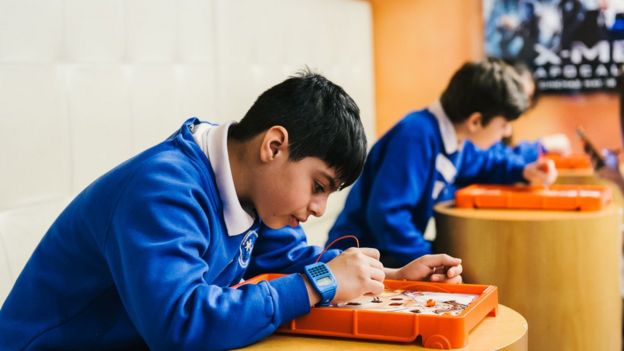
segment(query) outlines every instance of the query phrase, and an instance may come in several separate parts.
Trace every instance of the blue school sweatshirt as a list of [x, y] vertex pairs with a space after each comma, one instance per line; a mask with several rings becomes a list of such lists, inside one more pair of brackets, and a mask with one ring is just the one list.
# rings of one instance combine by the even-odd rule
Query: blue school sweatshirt
[[[388, 266], [399, 267], [418, 257], [432, 252], [431, 242], [424, 239], [423, 234], [433, 216], [433, 207], [437, 202], [452, 199], [456, 188], [475, 183], [513, 183], [523, 180], [524, 161], [516, 157], [507, 157], [506, 153], [489, 152], [480, 149], [470, 142], [465, 142], [462, 147], [458, 147], [454, 128], [438, 101], [429, 108], [410, 113], [378, 140], [370, 151], [362, 173], [350, 191], [343, 209], [329, 233], [328, 243], [341, 235], [352, 234], [358, 236], [361, 246], [377, 247], [382, 253], [381, 261]], [[334, 247], [345, 249], [351, 243], [346, 240], [337, 242]]]
[[[194, 141], [190, 128], [199, 122], [194, 118], [186, 121], [182, 127], [167, 140], [129, 160], [102, 176], [80, 193], [58, 217], [35, 250], [0, 310], [0, 350], [86, 349], [220, 350], [245, 346], [271, 334], [278, 326], [309, 311], [308, 297], [302, 277], [298, 274], [291, 274], [279, 279], [234, 289], [229, 287], [244, 278], [265, 272], [300, 273], [304, 265], [312, 263], [322, 249], [305, 244], [305, 235], [300, 228], [269, 229], [257, 220], [240, 235], [228, 235], [223, 213], [223, 206], [209, 159]], [[338, 251], [325, 254], [323, 261], [334, 258]]]
[[507, 145], [502, 142], [499, 142], [491, 146], [487, 151], [497, 153], [506, 157], [520, 157], [524, 162], [529, 163], [536, 161], [539, 157], [542, 152], [547, 152], [546, 148], [538, 141], [523, 141], [512, 147]]

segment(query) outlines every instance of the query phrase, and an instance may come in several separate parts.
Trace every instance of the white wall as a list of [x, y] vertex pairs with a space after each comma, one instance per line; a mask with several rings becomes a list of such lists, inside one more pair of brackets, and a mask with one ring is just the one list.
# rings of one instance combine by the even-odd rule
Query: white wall
[[[360, 106], [369, 139], [374, 135], [371, 21], [371, 4], [363, 0], [0, 0], [0, 302], [4, 298], [37, 242], [68, 200], [99, 175], [130, 156], [170, 135], [189, 116], [219, 122], [240, 119], [259, 94], [305, 65], [317, 70], [344, 88]], [[325, 219], [305, 224], [312, 243], [323, 244], [328, 229], [342, 205], [344, 193], [332, 198]]]

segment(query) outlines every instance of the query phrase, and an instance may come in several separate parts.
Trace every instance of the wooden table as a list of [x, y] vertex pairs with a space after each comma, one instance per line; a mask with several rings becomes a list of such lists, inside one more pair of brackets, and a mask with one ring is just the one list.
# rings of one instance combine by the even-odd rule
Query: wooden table
[[620, 265], [622, 237], [619, 230], [620, 219], [619, 208], [613, 205], [597, 212], [582, 212], [458, 209], [450, 203], [443, 203], [435, 207], [437, 234], [435, 243], [437, 252], [446, 252], [463, 260], [465, 282], [496, 285], [499, 289], [499, 301], [509, 306], [523, 315], [531, 327], [530, 350], [621, 350], [622, 302], [620, 296]]
[[[499, 305], [498, 317], [486, 317], [472, 332], [469, 336], [469, 342], [467, 347], [453, 350], [466, 350], [481, 351], [498, 350], [521, 351], [527, 350], [527, 322], [519, 313], [503, 305]], [[374, 341], [317, 337], [313, 337], [297, 335], [276, 334], [244, 349], [249, 350], [265, 350], [332, 351], [367, 350], [433, 350], [411, 343], [391, 343]]]

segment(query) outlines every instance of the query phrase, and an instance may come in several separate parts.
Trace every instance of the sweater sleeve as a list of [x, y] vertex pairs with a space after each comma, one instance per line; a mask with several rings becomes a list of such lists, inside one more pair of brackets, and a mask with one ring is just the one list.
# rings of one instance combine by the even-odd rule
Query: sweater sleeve
[[[432, 166], [434, 157], [433, 139], [422, 135], [413, 135], [407, 127], [392, 138], [388, 143], [374, 166], [378, 169], [372, 182], [366, 209], [366, 216], [368, 224], [378, 243], [378, 248], [382, 251], [392, 255], [393, 261], [406, 263], [417, 257], [431, 252], [431, 244], [424, 239], [422, 231], [417, 227], [414, 213], [423, 196], [431, 196], [429, 186], [433, 170]], [[431, 208], [428, 214], [419, 214], [419, 218], [430, 218]], [[423, 229], [427, 223], [420, 223]]]
[[472, 142], [466, 141], [462, 149], [463, 158], [456, 181], [457, 186], [462, 186], [477, 183], [509, 184], [524, 181], [523, 170], [527, 163], [523, 158], [513, 153], [512, 149], [506, 150], [500, 150], [496, 151], [479, 149]]
[[536, 161], [540, 156], [541, 152], [548, 152], [542, 143], [538, 141], [525, 141], [520, 143], [519, 143], [512, 148], [513, 154], [518, 156], [522, 158], [526, 163], [530, 163]]
[[[301, 226], [294, 228], [288, 226], [280, 229], [272, 229], [262, 225], [254, 249], [250, 264], [246, 273], [246, 277], [252, 277], [259, 274], [266, 273], [290, 273], [303, 272], [304, 266], [315, 262], [322, 251], [321, 247], [307, 244], [305, 232]], [[322, 262], [327, 262], [339, 255], [342, 251], [333, 249], [324, 253], [320, 260]]]
[[283, 323], [309, 312], [309, 304], [304, 282], [300, 275], [291, 275], [268, 282], [243, 286], [237, 289], [212, 284], [205, 279], [211, 268], [202, 257], [211, 254], [209, 225], [206, 211], [210, 211], [205, 191], [190, 172], [174, 165], [166, 165], [157, 169], [143, 170], [130, 182], [113, 216], [104, 247], [105, 255], [116, 289], [131, 320], [150, 348], [156, 350], [217, 350], [241, 347], [257, 341], [270, 334]]
[[502, 141], [495, 144], [488, 149], [488, 152], [500, 155], [503, 157], [518, 157], [525, 162], [528, 163], [536, 161], [539, 157], [541, 152], [546, 150], [544, 146], [538, 141], [524, 141], [512, 147], [505, 145]]

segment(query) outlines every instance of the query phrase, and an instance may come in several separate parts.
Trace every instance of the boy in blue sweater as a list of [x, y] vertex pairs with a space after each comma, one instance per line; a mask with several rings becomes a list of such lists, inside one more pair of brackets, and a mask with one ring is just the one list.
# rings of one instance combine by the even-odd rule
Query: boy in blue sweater
[[[432, 251], [431, 243], [423, 236], [432, 221], [434, 205], [439, 201], [451, 199], [456, 188], [475, 183], [513, 183], [523, 181], [538, 183], [552, 183], [557, 176], [553, 161], [541, 159], [529, 164], [519, 157], [509, 157], [507, 152], [483, 151], [511, 133], [510, 122], [519, 117], [530, 105], [520, 77], [512, 67], [499, 60], [489, 59], [482, 62], [464, 64], [454, 75], [438, 101], [426, 109], [410, 113], [384, 135], [371, 149], [362, 174], [353, 187], [346, 201], [345, 206], [329, 233], [328, 243], [345, 234], [357, 235], [363, 245], [379, 248], [384, 266], [399, 266]], [[344, 247], [344, 242], [337, 245]]]
[[[343, 302], [366, 293], [381, 293], [384, 278], [461, 282], [460, 260], [444, 255], [424, 256], [400, 269], [383, 268], [376, 249], [329, 250], [319, 265], [312, 265], [322, 249], [307, 245], [299, 224], [311, 215], [322, 216], [329, 193], [351, 184], [361, 172], [366, 152], [366, 141], [356, 104], [343, 90], [320, 75], [305, 72], [264, 91], [241, 121], [218, 126], [190, 118], [168, 139], [114, 168], [83, 190], [58, 217], [33, 253], [0, 311], [0, 350], [64, 349], [97, 350], [101, 349], [208, 350], [228, 349], [248, 345], [272, 333], [279, 325], [307, 313], [317, 302]], [[266, 272], [289, 273], [285, 277], [235, 289], [230, 287], [244, 278]], [[318, 280], [312, 267], [326, 274]], [[435, 268], [440, 266], [448, 268], [441, 274]]]

